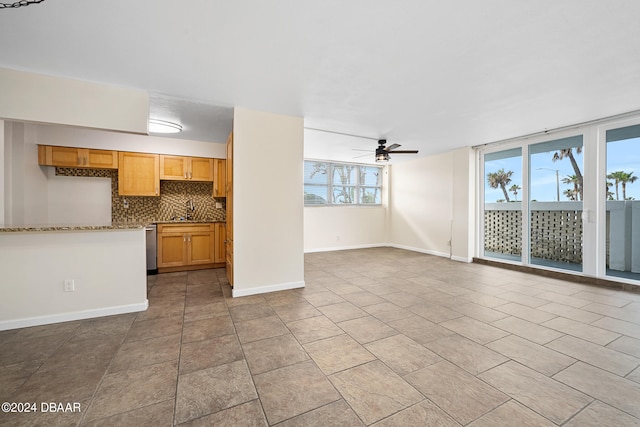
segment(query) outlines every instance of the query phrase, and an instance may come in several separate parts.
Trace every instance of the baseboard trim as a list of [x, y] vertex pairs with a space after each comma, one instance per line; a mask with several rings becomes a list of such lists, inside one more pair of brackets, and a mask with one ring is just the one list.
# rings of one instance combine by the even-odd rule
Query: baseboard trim
[[383, 243], [379, 243], [377, 244], [370, 244], [356, 245], [344, 246], [324, 248], [314, 248], [305, 250], [304, 253], [312, 253], [327, 252], [334, 251], [349, 250], [362, 249], [382, 247], [388, 247], [388, 245]]
[[260, 294], [273, 292], [294, 289], [301, 288], [305, 287], [305, 281], [298, 281], [296, 282], [292, 282], [258, 287], [254, 287], [245, 289], [238, 289], [236, 284], [232, 289], [232, 297], [240, 297]]
[[441, 257], [450, 258], [450, 254], [442, 252], [420, 248], [402, 245], [394, 244], [389, 244], [388, 246], [390, 247], [407, 250], [422, 253]]
[[142, 303], [125, 305], [65, 313], [11, 320], [0, 321], [0, 331], [35, 326], [80, 320], [98, 317], [144, 311], [148, 309], [149, 303], [147, 299]]

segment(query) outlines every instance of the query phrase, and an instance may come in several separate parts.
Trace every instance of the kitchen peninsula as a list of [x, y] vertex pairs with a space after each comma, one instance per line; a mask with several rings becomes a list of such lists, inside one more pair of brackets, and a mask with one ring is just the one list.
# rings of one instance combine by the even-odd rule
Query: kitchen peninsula
[[145, 235], [143, 223], [117, 223], [110, 225], [84, 226], [22, 226], [0, 227], [0, 270], [4, 273], [0, 285], [0, 331], [23, 327], [146, 310], [148, 306], [146, 283]]

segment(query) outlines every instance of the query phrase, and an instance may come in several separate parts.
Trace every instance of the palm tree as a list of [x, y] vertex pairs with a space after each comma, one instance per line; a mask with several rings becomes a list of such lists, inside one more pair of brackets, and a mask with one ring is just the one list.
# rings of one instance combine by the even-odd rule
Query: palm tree
[[614, 180], [616, 200], [620, 200], [619, 195], [618, 189], [618, 185], [621, 184], [622, 188], [623, 198], [622, 200], [627, 200], [626, 193], [626, 184], [635, 182], [638, 178], [637, 176], [633, 176], [633, 171], [629, 173], [622, 171], [616, 171], [607, 175], [607, 179]]
[[[583, 193], [583, 178], [582, 174], [573, 154], [573, 148], [569, 147], [571, 148], [562, 149], [554, 153], [552, 160], [554, 162], [561, 160], [568, 157], [570, 161], [573, 168], [578, 181], [578, 187], [579, 199], [582, 199]], [[576, 153], [580, 154], [582, 150], [581, 146], [576, 148]]]
[[514, 171], [505, 172], [503, 168], [495, 172], [489, 173], [487, 174], [488, 182], [489, 186], [494, 189], [501, 188], [505, 197], [505, 199], [508, 203], [510, 200], [506, 187], [511, 181], [511, 177]]
[[521, 188], [519, 185], [515, 184], [514, 184], [508, 189], [514, 194], [514, 198], [516, 202], [517, 200], [518, 189], [519, 191]]
[[581, 193], [579, 190], [579, 181], [577, 176], [575, 175], [569, 175], [562, 179], [563, 184], [573, 184], [574, 187], [573, 190], [569, 190], [565, 191], [565, 196], [567, 193], [567, 191], [570, 191], [573, 196], [568, 199], [572, 200], [576, 200], [576, 196], [578, 201], [581, 200]]
[[571, 201], [575, 201], [576, 199], [577, 193], [575, 189], [567, 189], [562, 193]]
[[613, 194], [610, 190], [610, 189], [613, 184], [612, 182], [606, 181], [606, 196], [607, 200], [611, 201], [614, 200], [613, 195]]

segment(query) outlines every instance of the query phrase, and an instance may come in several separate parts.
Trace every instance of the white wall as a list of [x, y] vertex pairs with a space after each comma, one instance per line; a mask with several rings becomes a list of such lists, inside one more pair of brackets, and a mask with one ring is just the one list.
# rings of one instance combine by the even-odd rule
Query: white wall
[[312, 252], [351, 249], [380, 246], [387, 246], [387, 240], [386, 226], [387, 220], [387, 207], [337, 207], [310, 207], [304, 208], [304, 252]]
[[389, 219], [390, 245], [441, 256], [451, 257], [453, 248], [454, 259], [470, 261], [473, 255], [473, 245], [470, 241], [473, 236], [473, 212], [473, 197], [472, 186], [469, 181], [470, 168], [473, 164], [470, 148], [461, 149], [398, 164], [393, 166], [391, 171], [390, 214]]
[[5, 124], [3, 120], [0, 120], [0, 226], [4, 225], [5, 219], [5, 172], [4, 168], [5, 150]]
[[299, 118], [249, 110], [242, 108], [234, 108], [234, 152], [233, 157], [234, 213], [234, 296], [248, 295], [304, 286], [303, 203], [303, 119]]
[[[145, 244], [145, 229], [128, 230], [53, 232], [0, 232], [0, 269], [2, 276], [0, 283], [0, 330], [10, 329], [100, 316], [145, 310], [148, 305], [146, 293]], [[75, 292], [64, 292], [64, 279], [75, 280]]]
[[0, 68], [0, 118], [14, 120], [47, 123], [53, 123], [146, 134], [149, 106], [148, 94], [144, 91], [38, 74]]

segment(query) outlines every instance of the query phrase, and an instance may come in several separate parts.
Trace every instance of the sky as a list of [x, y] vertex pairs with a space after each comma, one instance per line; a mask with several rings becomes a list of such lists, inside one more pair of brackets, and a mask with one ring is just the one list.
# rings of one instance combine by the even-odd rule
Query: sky
[[[546, 153], [532, 154], [530, 170], [532, 181], [530, 192], [530, 199], [540, 201], [556, 201], [557, 193], [556, 170], [558, 170], [560, 193], [560, 201], [566, 201], [570, 200], [564, 194], [565, 190], [574, 188], [572, 184], [563, 184], [562, 179], [575, 173], [568, 158], [554, 162], [552, 160], [554, 150]], [[638, 176], [638, 181], [626, 184], [626, 197], [632, 197], [636, 200], [640, 200], [640, 138], [627, 139], [607, 143], [607, 174], [616, 171], [633, 172], [633, 176]], [[502, 168], [506, 171], [513, 171], [510, 182], [507, 186], [507, 191], [514, 183], [523, 188], [522, 171], [522, 156], [485, 162], [485, 202], [494, 202], [505, 198], [501, 188], [493, 189], [488, 186], [486, 178], [487, 173], [494, 172]], [[583, 153], [578, 154], [574, 148], [573, 153], [583, 175], [585, 172], [583, 162]], [[508, 192], [511, 200], [522, 200], [521, 189], [515, 198], [513, 192]], [[620, 185], [619, 190], [619, 196], [622, 200], [622, 189]], [[610, 191], [615, 194], [615, 187], [611, 186]]]

